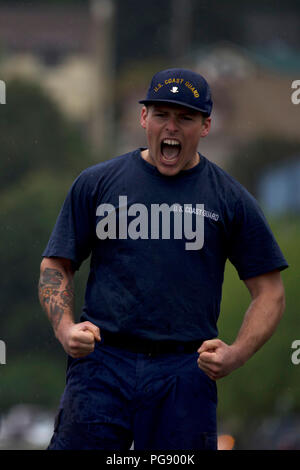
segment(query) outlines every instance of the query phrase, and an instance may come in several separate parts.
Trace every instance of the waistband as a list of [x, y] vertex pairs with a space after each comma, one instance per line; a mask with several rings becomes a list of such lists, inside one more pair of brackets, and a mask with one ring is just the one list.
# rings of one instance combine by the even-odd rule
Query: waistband
[[128, 350], [135, 353], [154, 354], [181, 353], [195, 353], [204, 340], [198, 340], [186, 342], [168, 341], [157, 341], [141, 338], [131, 335], [126, 335], [118, 333], [113, 333], [100, 329], [100, 333], [103, 344], [105, 344], [119, 348]]

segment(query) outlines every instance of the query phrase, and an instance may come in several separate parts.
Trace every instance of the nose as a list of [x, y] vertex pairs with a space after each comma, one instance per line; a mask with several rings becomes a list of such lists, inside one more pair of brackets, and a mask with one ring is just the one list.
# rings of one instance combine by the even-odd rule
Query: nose
[[170, 133], [174, 133], [178, 131], [178, 125], [175, 117], [169, 117], [169, 118], [166, 125], [166, 131], [167, 129]]

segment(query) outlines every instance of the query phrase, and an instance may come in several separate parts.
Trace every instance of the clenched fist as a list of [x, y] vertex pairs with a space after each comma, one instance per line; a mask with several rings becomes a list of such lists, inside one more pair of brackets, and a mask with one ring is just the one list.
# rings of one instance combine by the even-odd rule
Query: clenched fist
[[100, 329], [95, 325], [88, 321], [83, 322], [75, 324], [76, 323], [69, 323], [62, 328], [57, 332], [57, 336], [67, 354], [74, 358], [78, 358], [83, 357], [89, 354], [94, 351], [95, 341], [101, 341], [100, 333]]
[[219, 339], [205, 340], [197, 351], [199, 353], [199, 357], [197, 361], [198, 367], [204, 371], [212, 380], [216, 380], [225, 376], [241, 365], [237, 348], [233, 345], [228, 345]]

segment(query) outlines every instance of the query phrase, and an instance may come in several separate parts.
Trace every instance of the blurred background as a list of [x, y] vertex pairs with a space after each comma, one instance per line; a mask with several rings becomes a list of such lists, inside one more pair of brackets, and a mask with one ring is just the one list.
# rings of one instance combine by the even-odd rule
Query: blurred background
[[[6, 83], [6, 104], [0, 104], [0, 259], [1, 273], [0, 332], [2, 359], [0, 366], [0, 449], [44, 449], [53, 431], [53, 420], [65, 382], [65, 353], [53, 335], [51, 327], [38, 302], [37, 289], [41, 256], [69, 186], [80, 171], [89, 166], [145, 144], [144, 134], [139, 124], [140, 105], [136, 102], [145, 96], [151, 76], [160, 69], [179, 66], [193, 69], [204, 75], [211, 84], [214, 102], [212, 131], [198, 149], [207, 157], [235, 176], [260, 202], [290, 266], [282, 275], [286, 289], [287, 305], [285, 314], [274, 336], [245, 366], [218, 382], [219, 398], [219, 432], [233, 436], [236, 449], [300, 449], [300, 364], [292, 363], [292, 342], [300, 340], [299, 297], [300, 265], [300, 106], [292, 102], [292, 82], [300, 79], [300, 4], [298, 0], [255, 0], [244, 2], [233, 0], [153, 0], [147, 3], [136, 0], [94, 0], [0, 1], [0, 79]], [[229, 342], [234, 341], [249, 301], [249, 294], [232, 266], [227, 263], [219, 327], [220, 338]], [[76, 277], [76, 317], [80, 315], [88, 266], [88, 260]], [[3, 360], [3, 343], [7, 354]]]

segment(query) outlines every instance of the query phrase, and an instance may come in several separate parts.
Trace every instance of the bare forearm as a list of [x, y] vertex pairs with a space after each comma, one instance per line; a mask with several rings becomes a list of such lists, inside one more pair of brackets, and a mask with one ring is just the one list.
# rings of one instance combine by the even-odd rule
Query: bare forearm
[[207, 340], [203, 342], [201, 346], [198, 350], [199, 356], [198, 361], [198, 365], [211, 379], [215, 380], [224, 377], [245, 363], [273, 334], [284, 312], [285, 304], [284, 288], [281, 280], [279, 272], [276, 271], [244, 281], [250, 292], [252, 299], [236, 339], [233, 344], [229, 345], [218, 339]]
[[57, 335], [59, 329], [65, 324], [74, 323], [74, 295], [73, 274], [61, 264], [54, 260], [46, 260], [41, 266], [41, 273], [39, 283], [39, 299], [42, 307], [46, 313], [53, 327], [55, 334]]
[[75, 323], [74, 318], [74, 289], [73, 280], [74, 274], [71, 261], [63, 258], [45, 258], [41, 265], [41, 272], [39, 284], [39, 296], [40, 302], [48, 317], [53, 327], [56, 337], [62, 345], [66, 353], [75, 358], [83, 357], [92, 352], [95, 346], [95, 341], [101, 341], [100, 328], [88, 321]]
[[285, 306], [284, 295], [279, 292], [275, 295], [266, 292], [253, 299], [246, 313], [237, 337], [232, 346], [238, 351], [238, 355], [241, 365], [245, 363], [254, 353], [260, 349], [263, 345], [273, 334], [283, 314]]

